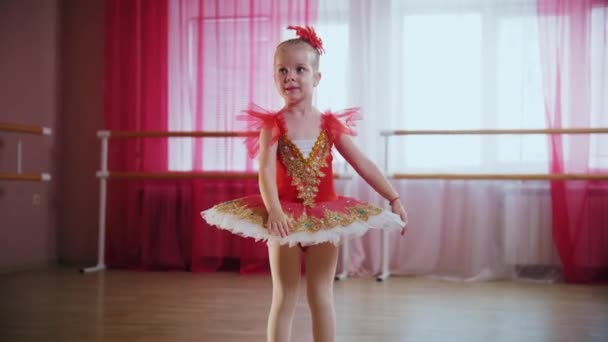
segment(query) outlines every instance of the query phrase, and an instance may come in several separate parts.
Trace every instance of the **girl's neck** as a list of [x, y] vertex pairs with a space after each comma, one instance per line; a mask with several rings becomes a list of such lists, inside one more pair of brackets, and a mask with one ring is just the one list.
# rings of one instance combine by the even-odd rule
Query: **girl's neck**
[[318, 111], [314, 108], [310, 102], [306, 103], [299, 102], [301, 103], [286, 103], [282, 110], [283, 113], [299, 117], [303, 116], [307, 116], [311, 114], [314, 114]]

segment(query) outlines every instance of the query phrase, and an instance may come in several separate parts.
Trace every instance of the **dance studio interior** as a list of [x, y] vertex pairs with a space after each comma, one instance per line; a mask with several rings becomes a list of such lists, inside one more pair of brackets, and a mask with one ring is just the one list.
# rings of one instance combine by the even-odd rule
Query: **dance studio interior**
[[[0, 341], [135, 341], [278, 342], [608, 341], [608, 0], [0, 0]], [[280, 159], [289, 145], [304, 166], [315, 168], [319, 159], [325, 169], [314, 171], [336, 194], [364, 202], [367, 209], [349, 210], [327, 229], [305, 210], [321, 179], [292, 173], [289, 158]], [[271, 202], [285, 206], [282, 179], [295, 190], [293, 206], [304, 208], [301, 234], [325, 238], [306, 245], [299, 240], [285, 244], [271, 229]], [[291, 124], [284, 114], [304, 103], [319, 117], [330, 117], [349, 136], [326, 132], [323, 125], [307, 159], [288, 135], [306, 126]], [[272, 247], [295, 256], [296, 290], [284, 335], [272, 333], [273, 309], [286, 294], [279, 290], [283, 280]], [[327, 245], [335, 259], [318, 261], [329, 266], [329, 318], [317, 317], [310, 278], [320, 266], [312, 264], [320, 245]], [[320, 56], [315, 65], [306, 58], [293, 74], [279, 43], [296, 38], [302, 56]], [[253, 107], [263, 117], [282, 116], [283, 125], [255, 129], [240, 118]], [[235, 227], [255, 227], [262, 235], [247, 235], [210, 222], [208, 212], [220, 207]], [[380, 212], [408, 225], [402, 229], [379, 229], [371, 217]], [[242, 198], [261, 198], [258, 210], [241, 211], [224, 206]], [[304, 88], [281, 88], [281, 73], [302, 81]], [[348, 230], [350, 215], [361, 222], [355, 235], [330, 235]], [[290, 25], [313, 29], [318, 39], [292, 29]], [[277, 148], [276, 162], [261, 162]], [[328, 157], [312, 159], [327, 145]]]

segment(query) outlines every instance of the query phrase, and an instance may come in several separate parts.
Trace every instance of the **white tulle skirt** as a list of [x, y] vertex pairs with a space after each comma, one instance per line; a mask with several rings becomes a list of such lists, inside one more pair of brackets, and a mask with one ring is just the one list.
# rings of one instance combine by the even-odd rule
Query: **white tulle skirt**
[[342, 240], [361, 236], [370, 229], [382, 229], [400, 231], [406, 224], [394, 213], [348, 197], [340, 197], [334, 201], [315, 203], [314, 207], [308, 207], [299, 202], [280, 201], [283, 210], [292, 220], [293, 228], [287, 237], [271, 235], [264, 225], [268, 215], [260, 195], [253, 195], [221, 203], [207, 210], [200, 212], [203, 219], [209, 224], [241, 236], [252, 238], [272, 244], [308, 246], [328, 242], [338, 245]]

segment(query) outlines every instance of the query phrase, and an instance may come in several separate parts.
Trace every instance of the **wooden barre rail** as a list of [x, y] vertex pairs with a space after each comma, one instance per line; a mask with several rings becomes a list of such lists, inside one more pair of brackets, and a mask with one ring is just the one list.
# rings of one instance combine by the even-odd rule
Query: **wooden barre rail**
[[608, 180], [608, 174], [413, 174], [397, 173], [390, 176], [393, 179], [426, 179], [449, 180]]
[[[608, 133], [608, 128], [563, 128], [561, 129], [478, 129], [456, 130], [397, 130], [383, 131], [379, 134], [383, 136], [412, 135], [502, 135], [509, 134], [516, 135], [539, 134], [595, 134]], [[152, 138], [175, 137], [240, 137], [255, 136], [259, 133], [250, 131], [150, 131], [146, 132], [138, 131], [99, 131], [97, 135], [101, 137], [118, 138], [132, 138], [145, 137]]]
[[[219, 172], [108, 172], [108, 179], [195, 179], [199, 178], [206, 179], [257, 179], [257, 173], [235, 172], [225, 173]], [[98, 173], [99, 178], [104, 174]]]
[[[379, 133], [383, 136], [416, 135], [508, 135], [547, 134], [597, 134], [608, 133], [608, 128], [564, 128], [560, 129], [477, 129], [455, 130], [386, 130]], [[97, 135], [101, 137], [118, 138], [140, 138], [144, 137], [151, 138], [180, 137], [198, 137], [203, 138], [216, 137], [240, 137], [255, 136], [259, 133], [250, 131], [150, 131], [146, 132], [140, 131], [99, 131]]]
[[0, 181], [24, 181], [39, 182], [50, 181], [51, 177], [49, 173], [35, 174], [13, 173], [0, 173]]
[[456, 130], [386, 130], [381, 132], [381, 136], [417, 135], [494, 135], [515, 134], [519, 135], [534, 134], [593, 134], [608, 133], [608, 128], [563, 128], [561, 129], [478, 129]]
[[50, 135], [52, 131], [50, 128], [41, 126], [24, 125], [20, 124], [2, 122], [0, 125], [0, 131], [15, 133], [31, 134], [36, 135]]
[[146, 132], [138, 131], [98, 131], [98, 137], [121, 138], [136, 138], [140, 137], [153, 138], [176, 137], [198, 137], [202, 138], [209, 137], [239, 137], [256, 136], [260, 133], [248, 131], [213, 131], [150, 131]]
[[[389, 178], [396, 179], [425, 179], [448, 180], [608, 180], [608, 174], [426, 174], [422, 173], [418, 174], [411, 174], [397, 173], [388, 176]], [[202, 172], [108, 172], [105, 174], [101, 172], [97, 174], [99, 178], [116, 179], [257, 179], [258, 174], [253, 172], [226, 172], [204, 171]], [[352, 175], [335, 174], [334, 179], [351, 179]]]
[[[115, 179], [258, 179], [258, 173], [252, 172], [226, 172], [204, 171], [202, 172], [108, 172], [104, 174], [103, 172], [98, 172], [97, 175], [100, 178]], [[340, 179], [349, 179], [353, 176], [337, 174], [333, 178]]]

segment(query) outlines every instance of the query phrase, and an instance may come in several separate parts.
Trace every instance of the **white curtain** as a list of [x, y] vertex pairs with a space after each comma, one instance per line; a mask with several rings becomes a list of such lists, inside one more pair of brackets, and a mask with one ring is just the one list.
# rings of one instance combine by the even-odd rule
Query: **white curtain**
[[[543, 173], [548, 171], [548, 148], [546, 136], [437, 136], [391, 137], [386, 161], [384, 139], [379, 135], [382, 130], [509, 128], [546, 128], [543, 104], [542, 80], [535, 1], [523, 0], [482, 1], [424, 0], [380, 1], [356, 0], [320, 2], [317, 27], [326, 44], [327, 53], [321, 60], [322, 81], [315, 96], [319, 109], [361, 106], [365, 117], [358, 130], [357, 144], [387, 172], [474, 173]], [[402, 275], [422, 275], [461, 280], [486, 280], [517, 276], [535, 277], [552, 280], [560, 275], [555, 271], [559, 264], [551, 236], [551, 211], [548, 184], [544, 182], [490, 181], [393, 181], [410, 214], [409, 230], [405, 237], [390, 236], [390, 272]], [[364, 238], [351, 242], [345, 266], [349, 274], [370, 275], [381, 272], [381, 234], [370, 231]], [[381, 205], [387, 204], [358, 178], [346, 187], [350, 195]]]
[[[547, 173], [550, 164], [548, 139], [546, 135], [396, 136], [388, 138], [388, 154], [380, 132], [386, 130], [510, 128], [546, 128], [543, 83], [536, 0], [335, 0], [318, 2], [308, 14], [326, 45], [320, 66], [323, 76], [315, 96], [315, 104], [321, 110], [361, 106], [364, 119], [358, 126], [357, 144], [388, 174], [398, 173]], [[551, 202], [548, 182], [492, 181], [418, 181], [393, 181], [410, 213], [409, 230], [405, 237], [390, 236], [390, 272], [402, 275], [422, 275], [461, 280], [484, 280], [523, 276], [546, 280], [559, 279], [559, 264], [551, 234]], [[203, 149], [197, 149], [191, 139], [170, 144], [170, 168], [176, 170], [197, 170], [195, 158], [202, 158], [206, 168], [237, 171], [256, 168], [244, 161], [242, 146], [232, 140], [206, 144]], [[239, 84], [240, 59], [236, 58], [232, 70], [236, 76], [228, 78], [224, 71], [210, 87], [225, 87], [227, 105], [219, 106], [212, 92], [203, 92], [218, 109], [210, 111], [222, 120], [204, 117], [205, 129], [234, 129], [234, 117], [249, 99], [238, 95], [230, 84]], [[381, 270], [381, 234], [372, 232], [351, 243], [345, 266], [349, 273], [359, 275], [378, 274]], [[258, 35], [263, 29], [256, 28], [258, 62], [270, 57], [276, 42], [293, 36], [293, 32], [283, 29], [288, 24], [304, 25], [303, 20], [272, 12], [267, 18], [274, 18], [266, 36]], [[183, 87], [171, 95], [174, 112], [169, 127], [173, 129], [201, 129], [195, 123], [196, 114], [184, 115], [195, 97], [185, 96], [189, 83], [172, 79]], [[380, 205], [387, 203], [359, 178], [338, 185], [348, 195]], [[595, 51], [597, 71], [594, 99], [597, 108], [603, 108], [605, 89], [605, 52]], [[608, 140], [598, 135], [590, 146], [590, 162], [606, 166]], [[605, 49], [598, 41], [605, 38], [605, 12], [598, 11], [591, 26], [598, 46]], [[184, 53], [179, 64], [172, 63], [171, 77], [177, 74], [188, 80], [192, 77], [186, 71], [196, 69]], [[252, 93], [253, 101], [263, 106], [280, 105], [280, 99], [275, 92]], [[254, 77], [255, 89], [272, 91], [272, 75]], [[608, 117], [599, 109], [594, 111], [592, 126], [605, 126]], [[233, 52], [231, 40], [218, 36], [225, 49], [212, 51]], [[182, 40], [170, 42], [187, 46], [193, 35], [182, 35]], [[335, 160], [335, 170], [345, 170], [344, 160], [338, 156]], [[213, 22], [215, 26], [228, 25], [223, 17]], [[187, 27], [172, 27], [172, 30], [193, 31]], [[287, 10], [282, 1], [270, 3]], [[227, 2], [239, 8], [242, 2]], [[234, 153], [212, 153], [227, 149]], [[258, 9], [267, 8], [256, 2]]]

